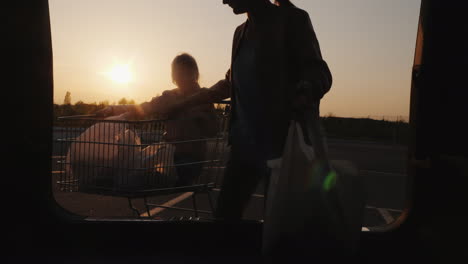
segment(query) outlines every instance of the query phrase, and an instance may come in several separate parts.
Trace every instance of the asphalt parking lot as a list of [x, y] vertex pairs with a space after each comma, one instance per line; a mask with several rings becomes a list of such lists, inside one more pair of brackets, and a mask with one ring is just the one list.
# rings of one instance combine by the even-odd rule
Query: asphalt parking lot
[[[367, 194], [367, 206], [365, 211], [363, 227], [369, 227], [378, 226], [390, 223], [399, 217], [404, 207], [406, 196], [406, 159], [407, 151], [406, 147], [381, 143], [356, 141], [336, 139], [328, 139], [329, 156], [333, 160], [348, 160], [355, 164], [364, 180]], [[53, 177], [54, 193], [57, 203], [66, 209], [76, 214], [93, 218], [138, 218], [136, 211], [130, 209], [129, 202], [127, 198], [70, 192], [61, 192], [56, 183], [60, 174], [60, 169], [56, 162], [63, 158], [63, 154], [57, 147], [52, 158], [53, 166]], [[147, 198], [149, 203], [172, 207], [194, 209], [194, 203], [192, 193], [188, 192]], [[264, 208], [264, 183], [260, 183], [245, 212], [244, 218], [250, 220], [262, 220]], [[150, 219], [176, 220], [185, 219], [192, 219], [196, 217], [194, 212], [161, 208], [150, 208]], [[199, 211], [198, 217], [209, 219], [212, 215], [207, 212], [212, 210], [207, 195], [199, 192], [196, 196], [196, 206]], [[148, 211], [144, 204], [142, 199], [132, 199], [132, 205], [138, 210], [140, 217], [148, 217]], [[219, 185], [222, 179], [218, 179], [217, 185], [211, 194], [212, 201], [215, 205], [219, 189]]]

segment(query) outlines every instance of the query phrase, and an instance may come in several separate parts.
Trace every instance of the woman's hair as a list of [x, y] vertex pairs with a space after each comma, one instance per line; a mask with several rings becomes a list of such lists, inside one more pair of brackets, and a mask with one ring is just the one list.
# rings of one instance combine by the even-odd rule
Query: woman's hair
[[[188, 69], [192, 70], [195, 75], [195, 81], [197, 81], [198, 83], [199, 77], [199, 72], [197, 63], [193, 56], [187, 53], [183, 53], [177, 56], [176, 56], [172, 62], [172, 70], [173, 68], [182, 66]], [[174, 75], [172, 77], [173, 81], [175, 81], [174, 79]], [[174, 73], [174, 69], [173, 71], [173, 75]]]
[[279, 6], [284, 7], [295, 7], [295, 5], [289, 0], [275, 0], [275, 2], [274, 3]]

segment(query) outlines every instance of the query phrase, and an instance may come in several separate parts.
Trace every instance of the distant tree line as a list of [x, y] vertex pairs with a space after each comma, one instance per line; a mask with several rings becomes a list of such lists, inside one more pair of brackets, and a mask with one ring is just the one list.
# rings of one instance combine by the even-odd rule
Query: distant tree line
[[[369, 118], [348, 118], [336, 117], [329, 113], [328, 115], [321, 118], [321, 123], [325, 131], [326, 137], [346, 139], [366, 140], [386, 142], [394, 144], [409, 144], [409, 124], [401, 120], [397, 121], [377, 120]], [[110, 105], [120, 105], [135, 104], [136, 101], [123, 98], [118, 101], [111, 104], [107, 100], [99, 102], [87, 103], [81, 101], [71, 104], [71, 95], [68, 91], [65, 97], [62, 105], [54, 104], [54, 119], [57, 124], [57, 117], [92, 114]], [[225, 114], [225, 107], [230, 107], [222, 104], [215, 104], [216, 111], [221, 115]], [[148, 119], [159, 119], [164, 117], [153, 115]]]
[[82, 101], [78, 101], [74, 104], [71, 103], [71, 93], [67, 92], [65, 96], [62, 104], [54, 104], [54, 116], [55, 118], [59, 117], [68, 116], [81, 115], [85, 115], [92, 114], [110, 105], [130, 105], [135, 104], [135, 100], [132, 99], [122, 98], [116, 103], [116, 102], [109, 103], [108, 99], [103, 101], [98, 102], [86, 103]]
[[410, 130], [409, 123], [402, 121], [396, 121], [376, 120], [368, 118], [346, 118], [330, 116], [321, 117], [321, 122], [327, 136], [333, 138], [347, 139], [371, 141], [375, 141], [386, 142], [391, 144], [404, 145], [409, 143], [409, 136]]

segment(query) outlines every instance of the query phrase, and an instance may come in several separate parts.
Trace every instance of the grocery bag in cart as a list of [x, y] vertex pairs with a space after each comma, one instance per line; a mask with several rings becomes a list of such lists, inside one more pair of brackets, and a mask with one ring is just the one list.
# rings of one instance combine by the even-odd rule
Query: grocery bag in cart
[[90, 190], [94, 188], [109, 188], [123, 190], [140, 190], [157, 187], [173, 187], [177, 179], [177, 173], [173, 165], [174, 145], [168, 144], [142, 145], [139, 135], [124, 122], [109, 122], [120, 118], [112, 117], [91, 126], [82, 133], [71, 143], [66, 156], [66, 176], [78, 180], [78, 184], [81, 191]]
[[[268, 256], [297, 254], [318, 257], [322, 256], [328, 258], [333, 256], [354, 254], [359, 242], [364, 205], [362, 185], [358, 177], [358, 172], [350, 162], [336, 161], [329, 161], [326, 155], [326, 146], [319, 133], [318, 124], [303, 126], [308, 130], [306, 134], [313, 145], [305, 144], [303, 129], [298, 122], [292, 121], [290, 125], [282, 157], [279, 159], [267, 161], [272, 171], [269, 186], [267, 191], [263, 235], [263, 253]], [[317, 151], [320, 147], [325, 151]]]

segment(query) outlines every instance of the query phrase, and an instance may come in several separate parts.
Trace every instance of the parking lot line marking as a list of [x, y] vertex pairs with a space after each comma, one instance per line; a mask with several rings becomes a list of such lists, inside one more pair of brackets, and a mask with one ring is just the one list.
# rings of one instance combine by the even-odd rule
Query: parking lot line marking
[[[163, 204], [162, 205], [162, 206], [169, 207], [173, 206], [178, 203], [192, 196], [193, 194], [193, 192], [187, 192]], [[167, 208], [163, 208], [157, 207], [151, 210], [150, 211], [150, 217], [152, 217], [160, 213], [166, 209]], [[140, 214], [140, 217], [146, 217], [148, 216], [148, 212], [143, 212], [145, 213]]]
[[395, 219], [393, 217], [386, 209], [381, 208], [377, 208], [377, 210], [381, 215], [384, 219], [387, 224], [391, 224], [390, 223], [394, 222]]

